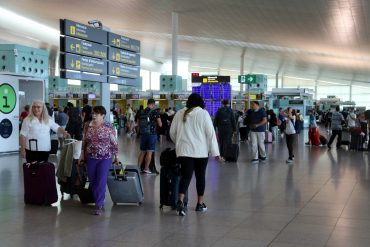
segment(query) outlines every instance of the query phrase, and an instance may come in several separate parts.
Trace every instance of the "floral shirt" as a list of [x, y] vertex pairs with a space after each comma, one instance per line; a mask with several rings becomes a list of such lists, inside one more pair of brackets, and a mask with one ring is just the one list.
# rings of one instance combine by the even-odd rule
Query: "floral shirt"
[[92, 158], [97, 159], [108, 159], [117, 154], [118, 152], [118, 145], [116, 135], [114, 128], [112, 124], [108, 122], [104, 122], [100, 127], [94, 127], [89, 124], [84, 137], [83, 150], [86, 150], [86, 155]]

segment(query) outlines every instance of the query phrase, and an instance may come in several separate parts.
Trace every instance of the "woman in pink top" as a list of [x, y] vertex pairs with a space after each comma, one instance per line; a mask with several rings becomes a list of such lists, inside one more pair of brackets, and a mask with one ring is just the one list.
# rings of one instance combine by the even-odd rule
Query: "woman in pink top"
[[112, 158], [114, 162], [118, 162], [117, 155], [118, 147], [115, 130], [111, 123], [104, 121], [104, 118], [106, 114], [106, 109], [102, 106], [97, 106], [93, 108], [92, 117], [92, 121], [86, 123], [84, 127], [84, 134], [82, 146], [82, 150], [80, 160], [86, 160], [88, 177], [92, 189], [96, 207], [94, 215], [101, 215], [104, 204], [107, 180], [109, 169], [112, 164]]

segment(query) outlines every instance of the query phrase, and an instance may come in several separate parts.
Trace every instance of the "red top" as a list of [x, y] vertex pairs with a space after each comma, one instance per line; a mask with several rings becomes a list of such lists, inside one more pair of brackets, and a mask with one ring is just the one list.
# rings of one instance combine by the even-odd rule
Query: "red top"
[[20, 116], [20, 120], [22, 120], [26, 118], [28, 116], [28, 112], [24, 111], [23, 111]]

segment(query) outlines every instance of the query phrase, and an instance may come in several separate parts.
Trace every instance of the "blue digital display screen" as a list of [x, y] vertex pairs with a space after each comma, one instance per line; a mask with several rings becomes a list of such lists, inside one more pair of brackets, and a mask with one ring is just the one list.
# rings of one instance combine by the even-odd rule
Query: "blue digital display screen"
[[220, 100], [222, 98], [221, 95], [222, 97], [221, 92], [221, 85], [217, 84], [216, 84], [212, 86], [212, 96], [214, 97], [211, 97], [215, 100]]

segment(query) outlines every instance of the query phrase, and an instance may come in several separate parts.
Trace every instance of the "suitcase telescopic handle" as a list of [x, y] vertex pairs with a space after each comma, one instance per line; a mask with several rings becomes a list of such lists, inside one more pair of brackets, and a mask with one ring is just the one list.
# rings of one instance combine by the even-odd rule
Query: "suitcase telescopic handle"
[[[38, 151], [38, 143], [37, 139], [29, 139], [29, 150], [32, 151]], [[36, 150], [32, 150], [31, 145], [32, 142], [35, 142], [36, 148]]]
[[[116, 167], [117, 167], [116, 163], [114, 163], [113, 164], [112, 163], [113, 169], [115, 180], [120, 180], [121, 178], [121, 176], [117, 175]], [[122, 162], [119, 162], [118, 165], [121, 169], [123, 172], [124, 170], [124, 168]], [[125, 181], [127, 180], [125, 175], [123, 173], [122, 180], [126, 180]]]

